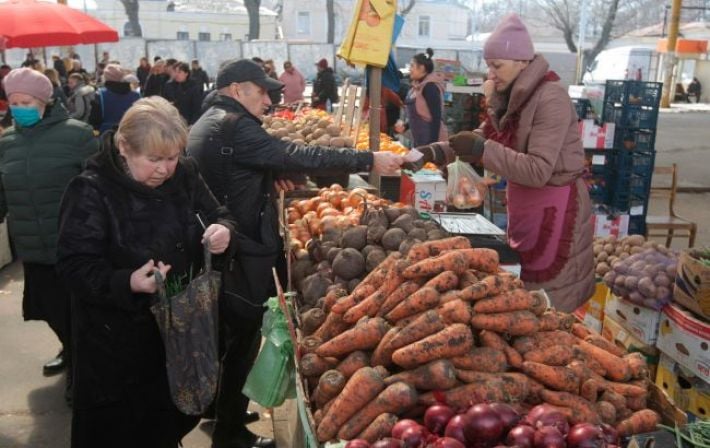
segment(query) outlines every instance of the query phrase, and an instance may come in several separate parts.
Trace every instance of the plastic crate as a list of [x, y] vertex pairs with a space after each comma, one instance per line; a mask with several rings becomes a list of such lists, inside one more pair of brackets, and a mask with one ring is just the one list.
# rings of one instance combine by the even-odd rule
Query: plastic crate
[[615, 162], [614, 151], [611, 150], [585, 149], [585, 167], [589, 173], [597, 175], [602, 174], [606, 175], [610, 173]]
[[605, 104], [616, 104], [625, 105], [646, 106], [657, 109], [659, 107], [662, 91], [662, 83], [624, 80], [611, 80], [606, 82], [605, 93]]
[[615, 135], [615, 141], [614, 145], [616, 149], [631, 151], [636, 151], [651, 152], [655, 150], [655, 130], [645, 130], [623, 129], [619, 129]]
[[645, 214], [637, 216], [631, 216], [629, 219], [629, 227], [628, 232], [630, 235], [634, 234], [645, 235], [646, 231], [646, 221], [645, 223], [646, 216]]
[[632, 105], [627, 105], [617, 106], [606, 103], [604, 108], [603, 119], [604, 122], [614, 122], [617, 128], [616, 132], [620, 132], [623, 129], [638, 129], [655, 130], [657, 126], [658, 116], [658, 109], [648, 107]]
[[615, 151], [613, 164], [615, 172], [620, 176], [625, 177], [634, 174], [645, 176], [649, 178], [649, 180], [652, 175], [655, 160], [655, 152], [634, 152], [623, 150]]
[[617, 174], [612, 185], [611, 192], [619, 192], [619, 194], [623, 194], [623, 192], [627, 192], [631, 195], [638, 198], [647, 198], [649, 194], [650, 184], [650, 176], [634, 174], [622, 175]]
[[646, 202], [644, 198], [636, 196], [626, 189], [620, 189], [612, 188], [609, 192], [609, 197], [608, 204], [615, 212], [630, 213], [640, 208], [645, 212], [645, 206]]

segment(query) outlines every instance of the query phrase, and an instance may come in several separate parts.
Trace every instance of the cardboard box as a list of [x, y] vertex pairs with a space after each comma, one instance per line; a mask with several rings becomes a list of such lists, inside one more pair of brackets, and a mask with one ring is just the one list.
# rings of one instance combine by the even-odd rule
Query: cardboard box
[[629, 222], [629, 214], [622, 214], [615, 217], [611, 217], [606, 214], [594, 214], [592, 217], [595, 237], [605, 237], [613, 235], [618, 238], [622, 238], [628, 236]]
[[587, 119], [579, 121], [579, 129], [584, 149], [611, 149], [614, 147], [615, 123], [605, 123], [601, 126], [596, 125], [593, 119]]
[[662, 353], [659, 361], [658, 370], [655, 381], [656, 385], [660, 388], [673, 400], [674, 404], [687, 413], [689, 421], [694, 421], [699, 419], [706, 420], [710, 414], [710, 385], [683, 367], [670, 357], [664, 353]]
[[605, 310], [605, 314], [621, 324], [623, 328], [630, 332], [645, 344], [650, 345], [654, 345], [658, 337], [658, 331], [661, 318], [661, 312], [635, 304], [627, 300], [610, 293], [606, 301]]
[[414, 173], [401, 176], [400, 198], [400, 202], [414, 206], [419, 213], [446, 212], [446, 198], [447, 182], [440, 174]]
[[662, 310], [659, 336], [656, 344], [658, 348], [684, 367], [706, 382], [710, 382], [710, 324], [700, 320], [688, 311], [675, 304], [669, 304]]
[[649, 368], [651, 378], [655, 378], [660, 353], [658, 349], [652, 345], [647, 344], [637, 338], [623, 327], [620, 323], [613, 319], [608, 315], [606, 315], [603, 322], [602, 336], [616, 345], [624, 349], [630, 353], [637, 352], [641, 353], [647, 361]]
[[605, 305], [607, 297], [610, 293], [609, 289], [604, 282], [597, 282], [594, 295], [580, 307], [573, 314], [589, 328], [601, 334], [604, 315]]
[[679, 257], [678, 266], [674, 289], [674, 300], [688, 309], [705, 318], [710, 320], [710, 268], [704, 265], [691, 255], [692, 252], [687, 251], [683, 251]]

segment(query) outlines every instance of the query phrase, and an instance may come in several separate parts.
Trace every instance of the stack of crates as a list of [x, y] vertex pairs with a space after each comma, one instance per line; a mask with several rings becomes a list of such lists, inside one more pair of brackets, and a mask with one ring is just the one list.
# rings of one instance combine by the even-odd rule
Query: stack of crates
[[[630, 214], [628, 234], [644, 234], [652, 176], [655, 160], [655, 141], [662, 86], [661, 82], [623, 81], [609, 80], [606, 84], [602, 122], [615, 124], [614, 146], [613, 150], [587, 150], [588, 160], [597, 156], [597, 163], [590, 163], [592, 178], [590, 184], [590, 195], [596, 203], [606, 205], [615, 214]], [[600, 163], [600, 155], [602, 151], [604, 163]]]

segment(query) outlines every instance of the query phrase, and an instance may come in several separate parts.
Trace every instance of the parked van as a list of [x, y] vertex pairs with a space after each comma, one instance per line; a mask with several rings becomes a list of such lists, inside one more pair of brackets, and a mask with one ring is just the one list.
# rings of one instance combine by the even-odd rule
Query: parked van
[[605, 50], [599, 53], [582, 78], [585, 83], [590, 83], [603, 82], [607, 80], [619, 80], [628, 79], [633, 80], [652, 81], [656, 81], [658, 62], [658, 55], [653, 48], [633, 46], [624, 46]]

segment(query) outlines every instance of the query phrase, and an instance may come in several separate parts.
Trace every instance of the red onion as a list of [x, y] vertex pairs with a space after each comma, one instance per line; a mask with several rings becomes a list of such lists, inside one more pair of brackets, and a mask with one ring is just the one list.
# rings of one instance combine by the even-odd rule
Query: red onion
[[550, 426], [556, 428], [562, 435], [566, 435], [569, 430], [569, 425], [566, 417], [560, 412], [555, 410], [541, 415], [536, 421], [534, 426], [538, 428]]
[[424, 424], [429, 431], [434, 434], [442, 435], [445, 428], [449, 421], [456, 413], [448, 406], [440, 404], [429, 406], [424, 415]]
[[461, 442], [455, 439], [448, 437], [444, 437], [437, 440], [431, 447], [434, 448], [465, 448], [465, 445]]
[[519, 448], [534, 448], [534, 437], [536, 432], [534, 428], [530, 426], [523, 425], [519, 425], [510, 430], [507, 436], [506, 441], [506, 445], [513, 445]]
[[614, 444], [614, 445], [618, 444], [619, 440], [618, 432], [614, 426], [603, 423], [601, 427], [603, 434], [603, 438], [609, 448], [609, 445]]
[[404, 448], [424, 448], [429, 434], [425, 427], [418, 425], [415, 427], [413, 426], [405, 429], [401, 436]]
[[564, 437], [556, 428], [549, 426], [543, 427], [536, 431], [534, 438], [534, 448], [566, 448], [566, 445]]
[[465, 439], [464, 429], [468, 423], [468, 419], [465, 414], [461, 414], [455, 416], [451, 418], [446, 427], [444, 434], [447, 437], [455, 439], [462, 443], [466, 444], [466, 437]]
[[598, 426], [587, 423], [581, 423], [572, 427], [567, 435], [567, 443], [569, 448], [603, 448], [605, 445], [602, 429]]
[[392, 438], [384, 438], [372, 444], [371, 448], [402, 448], [403, 444], [401, 440], [399, 440]]
[[505, 433], [505, 429], [503, 421], [499, 415], [487, 404], [477, 404], [467, 411], [466, 415], [468, 420], [467, 424], [464, 429], [464, 433], [467, 442], [475, 446], [486, 447], [491, 447], [497, 444], [501, 440]]
[[393, 438], [401, 440], [401, 436], [403, 432], [407, 429], [411, 427], [416, 427], [420, 426], [416, 421], [409, 419], [404, 419], [399, 421], [394, 425], [392, 429], [391, 434]]
[[536, 406], [531, 409], [527, 414], [523, 421], [527, 424], [534, 426], [536, 421], [543, 415], [553, 411], [558, 411], [554, 407], [548, 404], [544, 403]]
[[360, 439], [355, 439], [348, 441], [344, 448], [371, 448], [370, 444], [366, 440]]
[[504, 403], [492, 403], [490, 406], [499, 416], [503, 422], [505, 430], [506, 432], [518, 424], [521, 418], [519, 414], [509, 405]]

